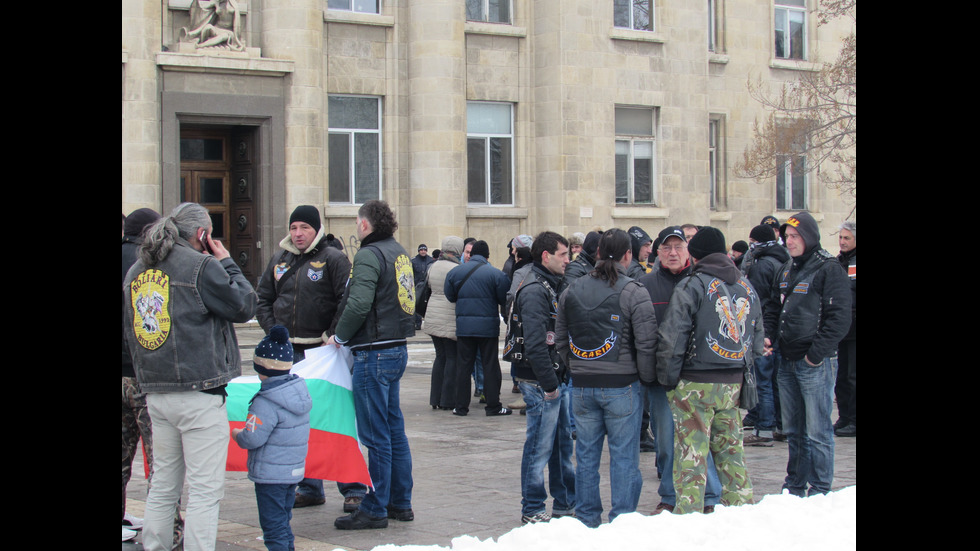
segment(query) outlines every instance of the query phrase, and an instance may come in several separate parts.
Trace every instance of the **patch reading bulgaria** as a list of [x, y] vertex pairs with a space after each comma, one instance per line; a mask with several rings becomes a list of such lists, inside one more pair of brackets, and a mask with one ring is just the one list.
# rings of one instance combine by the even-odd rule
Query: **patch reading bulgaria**
[[578, 347], [572, 342], [570, 342], [570, 351], [576, 356], [583, 359], [596, 359], [601, 357], [608, 353], [613, 347], [617, 338], [615, 333], [611, 333], [600, 347], [589, 350], [582, 349]]
[[131, 297], [134, 314], [133, 328], [137, 342], [143, 347], [150, 350], [154, 350], [162, 346], [169, 336], [171, 325], [171, 320], [168, 313], [169, 291], [169, 276], [160, 270], [150, 269], [139, 274], [131, 283]]

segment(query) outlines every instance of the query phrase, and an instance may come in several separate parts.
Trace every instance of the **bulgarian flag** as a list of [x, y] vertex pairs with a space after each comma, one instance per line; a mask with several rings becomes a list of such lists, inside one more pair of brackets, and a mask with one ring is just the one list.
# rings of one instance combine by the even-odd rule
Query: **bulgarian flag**
[[[304, 477], [348, 483], [359, 482], [373, 488], [364, 457], [360, 450], [356, 427], [350, 368], [353, 360], [348, 349], [331, 346], [322, 346], [306, 350], [306, 359], [294, 365], [291, 372], [305, 379], [312, 401], [310, 416], [310, 436]], [[259, 391], [260, 381], [257, 375], [236, 377], [227, 384], [228, 399], [226, 407], [231, 429], [244, 428], [251, 399]], [[247, 471], [247, 453], [230, 437], [227, 464], [228, 471]]]

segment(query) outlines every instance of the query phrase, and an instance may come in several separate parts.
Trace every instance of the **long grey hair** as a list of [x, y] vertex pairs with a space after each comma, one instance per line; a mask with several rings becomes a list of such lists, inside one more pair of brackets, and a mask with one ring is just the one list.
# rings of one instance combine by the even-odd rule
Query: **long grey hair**
[[139, 258], [147, 266], [155, 265], [167, 257], [179, 237], [185, 240], [189, 240], [197, 228], [210, 228], [212, 223], [206, 208], [196, 203], [185, 202], [180, 204], [173, 209], [170, 214], [162, 218], [146, 229], [143, 242], [138, 251]]

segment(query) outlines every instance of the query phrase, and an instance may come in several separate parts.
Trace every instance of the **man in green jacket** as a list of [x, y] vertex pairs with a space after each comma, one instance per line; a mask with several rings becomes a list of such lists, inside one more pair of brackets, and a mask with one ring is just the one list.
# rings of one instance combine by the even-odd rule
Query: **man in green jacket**
[[415, 519], [411, 507], [412, 479], [412, 460], [400, 405], [400, 380], [407, 366], [407, 338], [414, 335], [415, 286], [411, 262], [406, 252], [392, 236], [397, 226], [394, 214], [385, 202], [372, 199], [361, 206], [356, 217], [356, 231], [361, 247], [354, 257], [351, 276], [341, 303], [342, 314], [328, 344], [349, 347], [353, 357], [352, 383], [359, 441], [368, 448], [368, 468], [375, 490], [366, 495], [357, 510], [335, 520], [335, 527], [346, 530], [386, 528], [389, 518], [406, 521]]

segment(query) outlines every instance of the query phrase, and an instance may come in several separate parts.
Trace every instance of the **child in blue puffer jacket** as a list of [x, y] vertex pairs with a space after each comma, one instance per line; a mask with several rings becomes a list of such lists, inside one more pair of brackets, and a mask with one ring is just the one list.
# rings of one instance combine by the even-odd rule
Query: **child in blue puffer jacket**
[[293, 350], [286, 327], [276, 325], [256, 348], [253, 363], [261, 381], [260, 389], [250, 402], [245, 428], [233, 430], [232, 435], [238, 445], [248, 451], [248, 478], [254, 482], [260, 523], [266, 548], [270, 551], [290, 551], [294, 549], [294, 538], [290, 526], [291, 515], [297, 483], [303, 479], [310, 427], [310, 413], [312, 401], [303, 378], [289, 372], [293, 364]]

